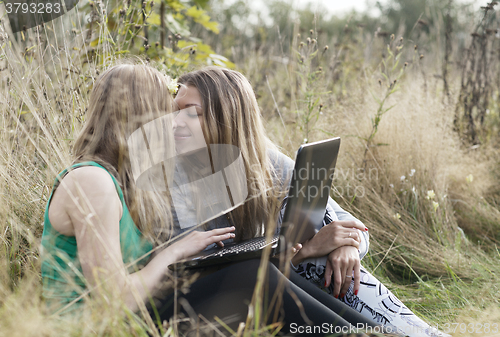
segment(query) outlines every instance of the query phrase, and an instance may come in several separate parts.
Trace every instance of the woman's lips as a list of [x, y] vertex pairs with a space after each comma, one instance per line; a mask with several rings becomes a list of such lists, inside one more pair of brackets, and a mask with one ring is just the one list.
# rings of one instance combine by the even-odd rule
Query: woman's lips
[[183, 140], [187, 139], [191, 137], [191, 135], [185, 134], [174, 134], [174, 139], [177, 140]]

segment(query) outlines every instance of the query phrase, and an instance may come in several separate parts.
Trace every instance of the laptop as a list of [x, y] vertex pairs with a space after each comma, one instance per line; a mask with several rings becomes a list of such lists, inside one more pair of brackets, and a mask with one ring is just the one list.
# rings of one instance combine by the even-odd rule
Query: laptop
[[302, 243], [313, 237], [316, 233], [316, 229], [323, 220], [332, 182], [340, 145], [340, 137], [302, 145], [298, 149], [288, 194], [284, 201], [285, 209], [281, 226], [278, 234], [275, 234], [272, 238], [258, 237], [234, 243], [225, 244], [224, 247], [220, 247], [207, 249], [189, 259], [178, 262], [169, 266], [170, 270], [183, 269], [192, 269], [208, 267], [221, 264], [260, 257], [267, 246], [271, 245], [271, 256], [278, 254], [297, 243]]

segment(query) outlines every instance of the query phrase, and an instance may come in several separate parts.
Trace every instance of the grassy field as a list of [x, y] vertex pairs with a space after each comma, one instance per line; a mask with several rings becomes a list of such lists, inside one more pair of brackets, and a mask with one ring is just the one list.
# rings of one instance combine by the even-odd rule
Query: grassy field
[[[448, 94], [444, 88], [439, 45], [423, 38], [419, 44], [390, 34], [377, 36], [362, 29], [351, 40], [338, 36], [331, 40], [306, 25], [295, 24], [291, 33], [282, 37], [291, 48], [283, 50], [281, 41], [268, 41], [264, 44], [234, 44], [232, 62], [250, 79], [258, 97], [269, 135], [290, 157], [299, 144], [335, 136], [343, 137], [333, 197], [368, 226], [371, 236], [371, 250], [362, 263], [412, 310], [430, 323], [443, 327], [446, 323], [499, 323], [500, 253], [498, 247], [500, 236], [499, 110], [495, 99], [490, 99], [486, 118], [474, 143], [457, 130], [456, 117], [463, 105], [463, 66], [459, 65], [460, 55], [454, 55], [458, 65], [451, 67], [447, 78]], [[55, 175], [71, 162], [71, 144], [83, 125], [88, 97], [93, 82], [100, 72], [125, 54], [116, 53], [111, 41], [104, 41], [96, 48], [85, 42], [87, 32], [73, 16], [73, 21], [57, 19], [41, 29], [31, 29], [15, 36], [2, 34], [0, 66], [0, 336], [105, 335], [146, 335], [147, 327], [133, 318], [120, 316], [112, 310], [84, 312], [85, 319], [70, 322], [44, 315], [41, 294], [39, 249], [44, 210]], [[461, 325], [450, 325], [454, 336], [476, 336]], [[102, 26], [95, 28], [95, 35], [106, 37], [109, 33]], [[166, 325], [165, 334], [175, 335], [174, 327]], [[498, 88], [492, 85], [491, 97], [498, 97]], [[499, 334], [482, 328], [483, 335]], [[496, 72], [496, 63], [492, 62], [488, 71]], [[84, 62], [90, 53], [99, 55]]]

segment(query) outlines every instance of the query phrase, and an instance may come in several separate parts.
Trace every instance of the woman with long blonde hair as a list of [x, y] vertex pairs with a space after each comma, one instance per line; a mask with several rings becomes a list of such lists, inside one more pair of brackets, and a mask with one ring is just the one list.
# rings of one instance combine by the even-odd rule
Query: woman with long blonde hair
[[169, 152], [169, 145], [173, 150], [173, 139], [168, 120], [168, 114], [172, 112], [173, 98], [169, 95], [167, 78], [155, 69], [144, 65], [121, 64], [110, 68], [100, 75], [95, 83], [90, 97], [86, 123], [74, 145], [74, 163], [58, 175], [46, 207], [42, 240], [42, 264], [43, 296], [53, 312], [76, 312], [88, 295], [90, 288], [95, 287], [93, 294], [113, 295], [132, 310], [137, 310], [147, 298], [156, 294], [162, 283], [168, 279], [168, 266], [172, 263], [197, 253], [209, 245], [234, 236], [230, 227], [213, 231], [193, 233], [165, 249], [148, 262], [148, 258], [157, 235], [152, 228], [160, 226], [159, 233], [168, 232], [171, 221], [170, 208], [165, 203], [162, 191], [146, 194], [136, 188], [128, 140], [135, 130], [143, 130], [147, 123], [162, 120], [161, 126], [168, 126], [156, 133], [165, 137], [159, 144], [166, 146], [165, 153]]

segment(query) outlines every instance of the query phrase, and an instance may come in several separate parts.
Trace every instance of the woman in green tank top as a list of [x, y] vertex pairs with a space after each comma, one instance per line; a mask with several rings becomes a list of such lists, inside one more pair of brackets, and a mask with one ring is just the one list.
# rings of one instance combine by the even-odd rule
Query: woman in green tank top
[[[96, 80], [90, 98], [86, 123], [74, 145], [75, 163], [58, 175], [46, 207], [42, 240], [42, 262], [43, 296], [51, 312], [63, 313], [74, 312], [81, 306], [86, 298], [103, 295], [121, 301], [132, 311], [137, 311], [148, 298], [155, 296], [168, 276], [168, 265], [199, 252], [209, 245], [234, 237], [234, 228], [227, 228], [204, 232], [194, 232], [159, 252], [154, 258], [149, 258], [153, 243], [160, 234], [168, 233], [171, 216], [169, 204], [161, 190], [146, 193], [136, 188], [134, 170], [140, 169], [141, 161], [154, 160], [158, 162], [172, 154], [173, 142], [169, 114], [172, 110], [173, 100], [169, 92], [167, 78], [149, 66], [123, 64], [108, 69]], [[155, 140], [165, 146], [162, 153], [141, 153], [146, 156], [134, 164], [130, 154], [137, 144], [149, 147]], [[158, 125], [166, 129], [153, 129], [151, 125]], [[139, 143], [133, 141], [138, 139], [136, 130], [140, 131]], [[152, 230], [163, 226], [162, 230], [156, 233]]]

